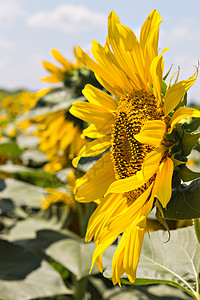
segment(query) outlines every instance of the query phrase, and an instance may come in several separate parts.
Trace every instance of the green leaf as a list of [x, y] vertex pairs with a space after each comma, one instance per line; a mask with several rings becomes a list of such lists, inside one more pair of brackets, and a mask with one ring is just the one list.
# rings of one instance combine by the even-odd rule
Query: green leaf
[[30, 184], [23, 182], [11, 178], [8, 178], [4, 179], [0, 179], [0, 198], [3, 199], [8, 199], [16, 206], [26, 206], [35, 208], [39, 208], [41, 206], [41, 202], [39, 201], [43, 196], [43, 190], [40, 188]]
[[167, 85], [165, 81], [163, 79], [162, 81], [162, 85], [161, 92], [164, 96], [165, 94], [167, 89]]
[[50, 187], [54, 188], [63, 186], [63, 184], [55, 175], [51, 174], [48, 172], [41, 169], [37, 169], [16, 165], [2, 165], [1, 167], [0, 165], [0, 170], [9, 176], [22, 181], [28, 182], [33, 184], [44, 188], [46, 187]]
[[4, 143], [0, 144], [0, 153], [5, 155], [9, 157], [14, 157], [18, 156], [23, 152], [18, 146], [15, 142], [10, 142], [8, 143]]
[[1, 240], [0, 243], [0, 287], [1, 299], [10, 300], [23, 300], [39, 298], [44, 297], [52, 297], [57, 295], [68, 294], [72, 294], [72, 291], [67, 288], [62, 280], [61, 276], [45, 261], [26, 249], [18, 245], [13, 244], [5, 240]]
[[190, 169], [184, 164], [182, 165], [180, 165], [179, 168], [178, 175], [179, 179], [181, 179], [185, 182], [191, 181], [195, 179], [200, 177], [200, 173], [199, 172], [195, 172]]
[[179, 189], [174, 189], [172, 193], [172, 196], [166, 208], [166, 210], [163, 210], [164, 216], [164, 218], [178, 220], [184, 220], [189, 219], [200, 218], [200, 203], [199, 199], [200, 191], [200, 179], [196, 179], [189, 184], [191, 185], [181, 185]]
[[[14, 227], [10, 230], [9, 235], [8, 235], [10, 240], [16, 240], [29, 239], [36, 238], [37, 232], [39, 230], [49, 229], [54, 230], [61, 230], [63, 226], [63, 222], [66, 218], [65, 214], [59, 219], [55, 216], [54, 215], [50, 217], [49, 217], [47, 212], [45, 211], [41, 211], [33, 217], [27, 218], [26, 220], [18, 221]], [[45, 240], [45, 237], [42, 238]], [[64, 220], [63, 219], [64, 216]]]
[[[53, 244], [46, 250], [46, 254], [61, 264], [76, 276], [77, 280], [79, 280], [89, 275], [89, 272], [91, 264], [92, 255], [94, 251], [95, 247], [94, 243], [84, 243], [80, 240], [68, 239], [64, 240], [62, 240], [57, 242]], [[99, 271], [96, 266], [95, 266], [92, 272], [92, 274], [96, 274], [100, 272]]]
[[161, 284], [157, 285], [143, 286], [124, 286], [120, 288], [120, 287], [115, 286], [115, 287], [104, 292], [104, 298], [102, 299], [117, 300], [122, 300], [120, 299], [127, 300], [191, 300], [191, 298], [188, 294], [188, 296], [182, 291], [173, 287], [167, 285]]
[[[171, 231], [171, 237], [169, 241], [165, 243], [168, 237], [166, 232], [163, 231], [151, 232], [149, 237], [146, 233], [143, 243], [140, 260], [137, 271], [137, 278], [134, 285], [144, 285], [160, 283], [176, 286], [194, 297], [196, 288], [196, 281], [199, 285], [198, 276], [200, 269], [199, 259], [200, 255], [200, 246], [196, 239], [193, 227], [189, 227], [187, 228], [179, 229]], [[111, 278], [111, 269], [107, 268], [104, 272], [105, 277]], [[122, 283], [131, 284], [125, 276], [121, 280]]]
[[200, 118], [191, 118], [187, 120], [183, 125], [183, 130], [189, 132], [187, 133], [191, 133], [197, 130], [198, 130], [198, 129], [200, 126]]
[[[57, 242], [53, 244], [46, 250], [46, 254], [61, 264], [76, 276], [77, 280], [80, 280], [85, 277], [89, 275], [89, 271], [91, 266], [92, 258], [93, 253], [95, 249], [95, 245], [93, 242], [89, 243], [85, 243], [80, 240], [71, 239], [62, 240]], [[112, 247], [106, 251], [103, 258], [104, 265], [109, 265], [110, 261], [113, 254], [113, 249]], [[95, 265], [92, 271], [92, 274], [96, 274], [100, 272]]]
[[182, 141], [183, 156], [187, 156], [189, 155], [196, 144], [198, 140], [200, 137], [200, 132], [196, 133], [190, 133], [184, 132], [183, 136]]

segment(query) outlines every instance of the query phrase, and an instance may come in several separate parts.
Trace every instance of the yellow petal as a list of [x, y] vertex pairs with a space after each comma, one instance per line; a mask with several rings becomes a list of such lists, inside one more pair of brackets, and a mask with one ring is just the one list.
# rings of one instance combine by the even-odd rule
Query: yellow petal
[[82, 138], [87, 137], [94, 139], [98, 138], [103, 136], [103, 134], [100, 134], [97, 130], [96, 126], [93, 124], [89, 125], [86, 129], [85, 128], [82, 132], [81, 136]]
[[153, 85], [153, 89], [154, 95], [158, 102], [158, 106], [159, 105], [162, 103], [161, 92], [162, 86], [162, 82], [164, 67], [163, 53], [169, 49], [166, 49], [168, 48], [164, 49], [160, 55], [155, 57], [152, 62], [150, 67], [150, 71]]
[[100, 155], [102, 153], [107, 150], [110, 146], [110, 141], [111, 137], [109, 136], [104, 136], [102, 137], [84, 145], [79, 152], [77, 157], [73, 159], [73, 166], [76, 168], [78, 165], [78, 163], [82, 156], [83, 157], [91, 157]]
[[169, 130], [169, 132], [170, 134], [176, 124], [181, 120], [186, 118], [191, 117], [200, 118], [200, 111], [196, 109], [190, 108], [181, 107], [177, 109], [173, 115], [170, 121], [170, 124], [171, 126]]
[[165, 116], [169, 114], [179, 103], [182, 99], [184, 95], [185, 92], [195, 83], [197, 76], [197, 70], [191, 78], [187, 80], [184, 80], [174, 84], [167, 90], [164, 101], [164, 110]]
[[57, 83], [62, 82], [64, 77], [62, 77], [64, 76], [60, 74], [58, 75], [54, 75], [52, 74], [51, 76], [40, 78], [41, 81], [46, 82], [53, 83]]
[[[100, 241], [99, 237], [102, 231], [105, 231], [113, 236], [114, 232], [108, 231], [107, 224], [110, 219], [111, 218], [119, 214], [119, 213], [127, 208], [127, 198], [120, 194], [120, 195], [116, 194], [112, 194], [112, 195], [105, 197], [98, 206], [90, 218], [86, 234], [85, 240], [88, 242], [94, 237], [97, 244], [106, 242], [110, 237], [110, 235], [108, 236], [104, 239]], [[120, 231], [119, 227], [115, 235], [118, 236]], [[123, 226], [122, 222], [120, 226]]]
[[172, 178], [174, 167], [173, 161], [168, 157], [167, 157], [165, 161], [164, 161], [160, 164], [158, 172], [155, 180], [154, 191], [153, 190], [154, 195], [158, 198], [164, 208], [166, 207], [171, 197], [172, 191]]
[[131, 93], [132, 89], [132, 86], [130, 82], [126, 77], [123, 71], [123, 69], [119, 68], [114, 56], [111, 51], [106, 51], [106, 48], [101, 46], [96, 40], [93, 40], [92, 44], [92, 48], [91, 50], [94, 57], [98, 63], [98, 66], [101, 66], [104, 71], [104, 75], [103, 78], [114, 87], [119, 91], [122, 92], [126, 91]]
[[98, 105], [103, 107], [107, 109], [112, 111], [116, 111], [118, 104], [116, 100], [112, 97], [103, 91], [94, 87], [91, 85], [87, 84], [83, 90], [82, 91], [82, 92], [85, 97], [90, 103]]
[[[153, 9], [144, 23], [141, 29], [140, 36], [140, 41], [141, 45], [143, 48], [144, 49], [150, 38], [153, 40], [153, 44], [150, 46], [154, 49], [151, 49], [154, 51], [154, 55], [153, 59], [157, 54], [158, 48], [159, 26], [162, 20], [161, 17], [156, 9]], [[152, 36], [152, 32], [153, 34], [153, 39]]]
[[146, 144], [153, 145], [151, 146], [159, 147], [164, 135], [166, 131], [166, 124], [164, 121], [158, 120], [149, 120], [151, 121], [146, 121], [144, 125], [139, 134], [134, 135], [134, 138], [141, 143]]
[[112, 129], [112, 127], [111, 127], [115, 120], [115, 115], [106, 109], [95, 104], [79, 101], [73, 103], [72, 107], [70, 109], [70, 113], [79, 118], [89, 123], [93, 123], [96, 127], [99, 132], [105, 134], [111, 133]]
[[[142, 55], [138, 41], [134, 33], [127, 27], [121, 24], [120, 25], [120, 21], [115, 12], [112, 11], [108, 18], [108, 41], [110, 44], [114, 53], [116, 60], [126, 75], [128, 80], [130, 79], [136, 87], [140, 89], [145, 88], [144, 79], [144, 70], [141, 55]], [[131, 55], [131, 52], [134, 52], [134, 55]]]
[[120, 179], [113, 182], [109, 187], [107, 191], [106, 195], [110, 193], [124, 193], [135, 189], [141, 186], [145, 183], [144, 179], [140, 177], [140, 179], [137, 174], [134, 175], [124, 179]]
[[51, 52], [53, 56], [57, 61], [63, 65], [66, 70], [66, 71], [71, 72], [72, 70], [71, 64], [67, 61], [57, 49], [52, 49]]
[[142, 167], [142, 171], [143, 179], [145, 182], [151, 178], [157, 171], [164, 151], [165, 151], [165, 148], [162, 146], [158, 148], [147, 154], [144, 160]]
[[76, 181], [76, 189], [75, 196], [77, 201], [82, 202], [91, 202], [103, 197], [109, 185], [115, 180], [113, 168], [112, 163], [110, 156], [110, 153], [106, 153], [103, 157], [99, 159], [85, 175]]
[[[98, 64], [94, 61], [79, 47], [78, 48], [77, 54], [79, 59], [86, 67], [94, 72], [97, 79], [105, 88], [106, 89], [114, 95], [118, 97], [123, 96], [124, 94], [123, 90], [119, 85], [116, 80], [117, 79], [113, 79], [113, 74], [108, 72], [102, 66]], [[93, 50], [95, 53], [95, 47], [93, 46]], [[95, 45], [94, 43], [92, 44]]]
[[43, 61], [42, 64], [45, 69], [49, 72], [53, 74], [57, 74], [64, 73], [61, 71], [63, 70], [59, 68], [53, 64], [49, 62]]

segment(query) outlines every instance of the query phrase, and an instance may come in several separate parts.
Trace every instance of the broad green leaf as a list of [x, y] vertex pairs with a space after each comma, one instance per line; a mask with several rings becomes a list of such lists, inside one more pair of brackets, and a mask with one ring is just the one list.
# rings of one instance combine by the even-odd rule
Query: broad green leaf
[[8, 178], [4, 179], [0, 179], [0, 197], [2, 200], [5, 199], [10, 199], [7, 201], [11, 201], [13, 205], [18, 206], [26, 206], [35, 208], [39, 208], [41, 205], [40, 199], [42, 198], [44, 193], [42, 188], [33, 185], [25, 182], [19, 181], [11, 178]]
[[179, 289], [175, 289], [175, 288], [167, 285], [161, 284], [157, 285], [143, 286], [124, 286], [120, 288], [120, 287], [115, 286], [115, 287], [104, 292], [103, 296], [105, 297], [102, 299], [117, 300], [122, 300], [120, 299], [127, 300], [185, 300], [191, 300], [192, 298]]
[[191, 118], [187, 120], [183, 125], [183, 130], [189, 133], [191, 133], [197, 130], [198, 130], [198, 129], [200, 126], [200, 118]]
[[9, 157], [14, 157], [19, 156], [22, 152], [22, 151], [15, 142], [9, 142], [7, 143], [1, 143], [0, 146], [0, 153], [1, 153]]
[[200, 179], [197, 179], [193, 181], [188, 185], [182, 185], [178, 188], [180, 189], [175, 189], [173, 190], [171, 199], [168, 204], [166, 208], [166, 210], [163, 210], [164, 216], [164, 218], [170, 219], [181, 220], [200, 218], [200, 203], [199, 199], [200, 191]]
[[41, 169], [38, 169], [30, 168], [18, 165], [2, 165], [1, 167], [0, 165], [0, 170], [8, 176], [10, 177], [14, 177], [16, 179], [34, 184], [44, 188], [45, 187], [50, 187], [54, 188], [63, 186], [62, 182], [54, 175], [48, 172]]
[[[62, 240], [57, 242], [53, 244], [46, 250], [46, 254], [61, 264], [76, 276], [77, 280], [79, 280], [89, 275], [90, 266], [91, 266], [92, 255], [94, 251], [95, 247], [94, 243], [84, 243], [80, 240], [68, 239], [64, 240]], [[95, 274], [99, 273], [99, 272], [96, 266], [95, 266], [91, 274]]]
[[10, 300], [23, 300], [39, 298], [44, 297], [53, 297], [57, 295], [68, 294], [72, 294], [72, 291], [67, 288], [62, 280], [61, 276], [50, 266], [50, 264], [42, 260], [37, 256], [31, 252], [21, 246], [10, 243], [5, 240], [0, 240], [0, 266], [1, 264], [0, 273], [0, 295], [1, 299]]
[[[61, 264], [76, 276], [78, 281], [84, 277], [89, 276], [89, 272], [92, 260], [92, 256], [95, 248], [95, 244], [91, 242], [92, 243], [85, 243], [80, 240], [70, 239], [59, 241], [53, 244], [46, 250], [46, 254], [48, 255]], [[106, 251], [103, 257], [104, 266], [109, 264], [113, 254], [113, 249], [112, 247]], [[99, 271], [96, 266], [92, 269], [92, 274], [96, 274], [100, 272]]]
[[200, 177], [200, 173], [199, 172], [195, 172], [190, 169], [184, 164], [182, 165], [180, 165], [178, 173], [178, 177], [184, 181], [185, 182], [187, 182], [195, 179]]
[[23, 164], [27, 166], [27, 165], [32, 168], [39, 167], [40, 167], [45, 163], [46, 163], [48, 159], [47, 160], [46, 154], [38, 150], [27, 150], [23, 152], [24, 153], [20, 156], [20, 160], [21, 158]]
[[183, 154], [184, 156], [188, 156], [191, 152], [193, 148], [196, 144], [197, 142], [200, 137], [200, 132], [196, 133], [190, 133], [184, 132], [182, 140], [182, 144]]
[[[171, 230], [171, 238], [167, 243], [168, 235], [165, 231], [150, 232], [150, 238], [146, 233], [143, 243], [140, 260], [137, 271], [137, 278], [134, 285], [143, 285], [160, 283], [172, 285], [181, 289], [193, 296], [196, 294], [196, 281], [199, 285], [198, 276], [200, 269], [199, 259], [200, 255], [200, 246], [196, 238], [193, 227]], [[107, 268], [104, 272], [104, 275], [109, 278], [111, 277], [111, 269]], [[121, 280], [122, 283], [130, 284], [125, 274]]]
[[78, 101], [85, 100], [85, 98], [83, 97], [73, 98], [67, 90], [59, 91], [55, 90], [40, 99], [35, 107], [27, 112], [24, 116], [19, 119], [19, 121], [22, 121], [26, 119], [31, 119], [42, 115], [59, 111], [65, 109], [67, 110], [72, 104], [73, 102]]
[[18, 221], [15, 226], [11, 229], [8, 236], [10, 241], [11, 240], [29, 239], [36, 238], [37, 232], [39, 230], [49, 229], [54, 230], [61, 230], [68, 214], [68, 211], [63, 211], [63, 215], [58, 219], [55, 215], [49, 217], [47, 212], [40, 212], [34, 216], [26, 219], [27, 220]]

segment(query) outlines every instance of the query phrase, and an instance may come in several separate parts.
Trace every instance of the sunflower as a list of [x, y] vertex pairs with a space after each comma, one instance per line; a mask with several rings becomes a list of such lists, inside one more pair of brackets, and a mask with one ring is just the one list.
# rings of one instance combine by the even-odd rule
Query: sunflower
[[[51, 52], [52, 55], [57, 62], [60, 63], [61, 66], [59, 67], [49, 62], [45, 61], [42, 62], [43, 66], [51, 75], [47, 77], [41, 78], [41, 81], [52, 83], [56, 83], [63, 82], [67, 81], [69, 76], [70, 77], [73, 74], [75, 69], [77, 69], [80, 65], [78, 62], [78, 61], [74, 63], [70, 62], [56, 49], [52, 49]], [[74, 46], [74, 54], [76, 58], [76, 49]]]
[[120, 277], [125, 273], [132, 284], [136, 278], [136, 271], [140, 256], [146, 225], [147, 217], [154, 205], [160, 203], [164, 209], [170, 199], [172, 191], [172, 177], [175, 166], [182, 162], [175, 162], [169, 152], [174, 140], [167, 138], [180, 120], [189, 117], [200, 117], [200, 112], [194, 109], [182, 107], [177, 108], [187, 90], [193, 85], [197, 76], [197, 70], [191, 78], [169, 85], [165, 94], [162, 89], [164, 64], [163, 54], [167, 49], [158, 54], [159, 26], [161, 22], [161, 18], [157, 10], [152, 10], [142, 27], [139, 40], [129, 28], [121, 24], [117, 15], [112, 11], [108, 18], [108, 36], [104, 47], [93, 40], [92, 53], [97, 62], [93, 61], [79, 46], [78, 51], [79, 58], [86, 67], [91, 69], [101, 84], [112, 96], [90, 85], [86, 85], [82, 92], [89, 102], [75, 102], [70, 110], [75, 116], [91, 124], [85, 131], [85, 136], [94, 137], [92, 141], [83, 147], [73, 162], [76, 167], [81, 157], [102, 155], [101, 157], [85, 175], [76, 181], [76, 201], [85, 202], [95, 201], [99, 204], [89, 221], [85, 239], [88, 243], [93, 238], [96, 245], [92, 261], [92, 269], [95, 262], [101, 272], [103, 271], [102, 260], [103, 252], [122, 234], [112, 262], [112, 279], [114, 284], [120, 283]]
[[34, 134], [39, 137], [39, 149], [46, 154], [49, 162], [45, 165], [45, 169], [52, 173], [54, 173], [68, 166], [71, 166], [71, 161], [77, 154], [82, 146], [86, 143], [85, 139], [81, 138], [82, 130], [82, 124], [81, 119], [79, 123], [77, 119], [70, 115], [67, 111], [64, 109], [58, 111], [46, 114], [33, 118], [32, 121], [38, 124], [38, 127]]
[[44, 210], [48, 209], [51, 205], [59, 204], [63, 204], [64, 206], [67, 210], [71, 207], [74, 210], [76, 206], [73, 198], [72, 195], [71, 195], [65, 191], [60, 190], [55, 188], [47, 188], [45, 189], [46, 193], [45, 197], [41, 199], [40, 200], [42, 204], [41, 209]]

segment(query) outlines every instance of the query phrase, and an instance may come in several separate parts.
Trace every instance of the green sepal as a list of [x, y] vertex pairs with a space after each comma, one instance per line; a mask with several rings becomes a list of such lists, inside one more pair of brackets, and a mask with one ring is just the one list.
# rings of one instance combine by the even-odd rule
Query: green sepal
[[184, 181], [185, 182], [186, 182], [196, 179], [200, 177], [200, 173], [198, 172], [194, 172], [190, 169], [184, 164], [185, 165], [181, 165], [179, 166], [178, 175], [179, 179]]
[[166, 210], [163, 210], [164, 217], [165, 219], [182, 220], [192, 219], [196, 218], [200, 218], [200, 203], [199, 199], [200, 191], [200, 180], [199, 178], [194, 180], [189, 184], [191, 185], [186, 185], [184, 184], [180, 185], [179, 189], [173, 189], [171, 198], [166, 208]]
[[162, 81], [161, 94], [164, 96], [167, 90], [167, 85], [165, 81], [163, 79]]
[[170, 238], [170, 230], [167, 223], [164, 218], [164, 214], [162, 206], [158, 200], [156, 202], [156, 217], [157, 219], [163, 226], [167, 231], [169, 235], [169, 240]]
[[172, 64], [166, 74], [164, 75], [163, 80], [164, 82], [166, 80], [169, 75], [169, 73], [170, 73], [173, 66], [173, 64]]

